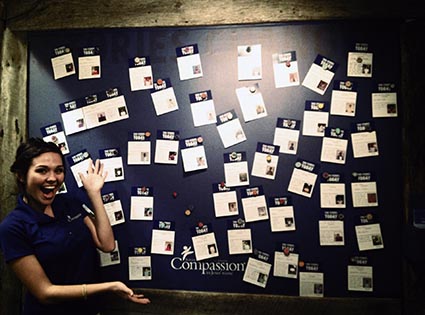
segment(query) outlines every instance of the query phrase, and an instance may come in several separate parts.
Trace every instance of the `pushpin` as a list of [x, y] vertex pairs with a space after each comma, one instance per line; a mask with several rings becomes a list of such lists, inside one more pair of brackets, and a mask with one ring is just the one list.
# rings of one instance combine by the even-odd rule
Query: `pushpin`
[[233, 117], [233, 115], [230, 111], [228, 114], [227, 112], [227, 116], [228, 120], [231, 120]]
[[173, 198], [177, 198], [178, 194], [177, 192], [173, 192], [172, 194]]
[[151, 132], [150, 131], [146, 131], [145, 134], [145, 135], [148, 139], [151, 135]]
[[198, 227], [201, 228], [202, 228], [204, 224], [202, 222], [198, 222]]
[[249, 90], [251, 93], [255, 93], [256, 91], [256, 90], [255, 86], [251, 86], [249, 89]]
[[163, 84], [163, 80], [162, 79], [158, 79], [157, 82], [158, 85], [162, 85]]
[[197, 138], [197, 142], [201, 144], [202, 142], [203, 144], [203, 139], [201, 136]]
[[335, 132], [338, 136], [341, 132], [341, 129], [340, 128], [336, 128], [335, 131]]
[[272, 159], [271, 155], [267, 155], [266, 160], [269, 164], [272, 160]]
[[283, 252], [285, 256], [289, 256], [290, 252], [289, 248], [287, 247], [286, 246], [283, 250]]
[[305, 264], [304, 261], [299, 261], [298, 265], [300, 266], [298, 267], [302, 267], [300, 268], [304, 267]]
[[225, 182], [222, 181], [220, 184], [220, 187], [223, 188], [225, 187]]
[[323, 109], [324, 108], [324, 104], [322, 103], [318, 103], [317, 107], [319, 108], [317, 109]]
[[191, 210], [190, 209], [186, 209], [184, 213], [185, 213], [186, 216], [190, 216], [191, 214]]

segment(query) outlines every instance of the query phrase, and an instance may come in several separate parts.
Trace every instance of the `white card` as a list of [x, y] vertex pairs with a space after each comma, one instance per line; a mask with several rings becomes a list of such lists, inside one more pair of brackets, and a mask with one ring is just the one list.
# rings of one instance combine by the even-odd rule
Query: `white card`
[[359, 77], [370, 78], [372, 77], [373, 61], [373, 54], [366, 52], [348, 52], [347, 71], [347, 76], [352, 77]]
[[257, 80], [262, 78], [262, 64], [261, 49], [261, 45], [257, 44], [258, 45], [241, 45], [237, 47], [238, 57], [238, 81], [247, 80]]
[[271, 264], [251, 257], [249, 257], [246, 269], [243, 277], [243, 281], [264, 288], [266, 287], [270, 272], [271, 268]]
[[179, 109], [177, 101], [175, 94], [174, 89], [171, 85], [169, 79], [158, 79], [154, 84], [154, 88], [151, 92], [151, 96], [157, 116], [158, 116], [175, 111]]
[[320, 272], [299, 272], [299, 296], [308, 297], [324, 297], [324, 274]]
[[348, 285], [348, 291], [354, 291], [373, 292], [373, 266], [365, 266], [347, 265]]
[[173, 255], [174, 253], [175, 239], [175, 231], [171, 230], [155, 229], [155, 227], [152, 231], [151, 250], [151, 254]]
[[345, 183], [320, 183], [320, 202], [321, 208], [346, 208], [346, 202]]
[[279, 146], [279, 152], [282, 153], [295, 155], [297, 152], [299, 140], [300, 128], [300, 121], [292, 119], [278, 118], [277, 123], [275, 128], [273, 144]]
[[257, 150], [254, 155], [253, 164], [251, 174], [253, 176], [265, 178], [274, 180], [276, 175], [279, 158], [279, 147], [269, 144], [258, 142], [257, 145]]
[[140, 57], [135, 57], [129, 60], [129, 73], [130, 85], [131, 91], [146, 90], [153, 88], [153, 80], [152, 67], [150, 62], [150, 58], [146, 56], [142, 56]]
[[350, 81], [344, 81], [338, 80], [334, 82], [334, 87], [332, 91], [331, 102], [330, 115], [336, 115], [354, 117], [356, 113], [357, 91], [357, 83]]
[[177, 63], [179, 72], [180, 80], [185, 80], [202, 77], [203, 75], [201, 62], [200, 55], [198, 49], [198, 44], [193, 44], [195, 45], [190, 45], [176, 48]]
[[285, 206], [269, 206], [270, 218], [270, 224], [272, 232], [276, 232], [295, 231], [296, 229], [293, 205], [289, 205]]
[[78, 57], [78, 72], [79, 80], [101, 78], [101, 60], [98, 49], [93, 47], [94, 48], [83, 48], [83, 56]]
[[288, 255], [286, 255], [282, 252], [275, 251], [273, 275], [276, 277], [281, 277], [295, 279], [298, 277], [298, 267], [299, 255], [296, 253], [291, 253]]
[[317, 55], [316, 59], [315, 59], [307, 73], [302, 83], [302, 85], [321, 95], [324, 95], [330, 84], [333, 78], [335, 73], [338, 66], [335, 62], [331, 60], [320, 55]]
[[75, 67], [72, 54], [69, 48], [63, 46], [55, 49], [55, 57], [51, 58], [51, 62], [53, 71], [54, 78], [55, 80], [72, 75], [76, 73]]
[[219, 254], [214, 232], [210, 232], [208, 233], [197, 235], [192, 237], [192, 240], [194, 248], [196, 260], [199, 261], [219, 256]]
[[213, 103], [212, 95], [210, 90], [201, 92], [194, 93], [189, 95], [190, 101], [191, 110], [194, 126], [197, 127], [212, 124], [216, 124], [217, 120], [214, 102]]
[[371, 250], [380, 249], [384, 248], [384, 245], [380, 227], [380, 224], [376, 223], [372, 224], [361, 225], [355, 226], [357, 240], [359, 251]]
[[337, 220], [319, 220], [319, 232], [320, 246], [345, 246], [344, 230], [344, 226], [343, 221]]
[[398, 117], [397, 98], [397, 93], [393, 92], [383, 93], [385, 92], [377, 92], [372, 94], [372, 118]]
[[378, 156], [379, 154], [376, 131], [368, 131], [364, 132], [355, 132], [351, 133], [352, 146], [353, 150], [353, 154], [354, 158], [369, 157], [374, 156]]
[[300, 85], [300, 80], [299, 75], [298, 64], [295, 51], [291, 51], [287, 52], [279, 53], [274, 53], [272, 56], [275, 87], [278, 88], [294, 86]]
[[247, 139], [239, 119], [234, 111], [231, 111], [217, 116], [217, 130], [219, 134], [223, 144], [224, 148], [227, 148], [240, 143], [246, 141]]
[[241, 109], [243, 114], [244, 120], [246, 122], [265, 117], [267, 116], [267, 111], [258, 83], [251, 86], [247, 87], [236, 88], [236, 92], [239, 103]]
[[129, 270], [129, 280], [152, 280], [151, 257], [149, 256], [129, 256], [128, 258]]
[[252, 253], [252, 246], [251, 229], [230, 229], [227, 231], [228, 241], [229, 253], [230, 255], [243, 254], [247, 254]]
[[98, 249], [97, 250], [100, 260], [100, 267], [105, 267], [107, 266], [120, 264], [120, 254], [117, 240], [115, 240], [115, 247], [113, 251], [111, 252], [106, 253]]
[[268, 220], [269, 218], [267, 206], [266, 199], [261, 187], [253, 187], [247, 188], [242, 190], [242, 195], [241, 199], [245, 220], [247, 222], [259, 221], [264, 220]]
[[288, 187], [288, 191], [310, 198], [311, 198], [317, 178], [317, 174], [316, 174], [306, 168], [312, 167], [314, 170], [314, 164], [304, 161], [297, 161], [293, 170]]
[[236, 191], [232, 190], [226, 191], [218, 191], [213, 193], [213, 199], [215, 214], [216, 217], [223, 217], [237, 215], [239, 214], [238, 204]]

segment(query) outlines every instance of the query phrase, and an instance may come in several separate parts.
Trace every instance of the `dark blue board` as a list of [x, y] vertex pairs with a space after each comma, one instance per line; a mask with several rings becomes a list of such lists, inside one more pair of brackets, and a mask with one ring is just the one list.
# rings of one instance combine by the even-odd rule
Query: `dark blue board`
[[[103, 192], [118, 191], [124, 210], [126, 223], [113, 226], [121, 254], [121, 264], [102, 268], [104, 279], [120, 279], [133, 287], [230, 292], [277, 294], [296, 296], [300, 293], [298, 279], [272, 277], [273, 269], [265, 289], [242, 281], [244, 267], [248, 259], [248, 255], [228, 255], [227, 222], [231, 217], [215, 218], [212, 197], [212, 184], [224, 181], [223, 154], [234, 151], [246, 151], [250, 172], [257, 142], [272, 143], [277, 117], [288, 117], [302, 121], [305, 100], [331, 101], [331, 88], [322, 96], [302, 86], [275, 89], [271, 55], [276, 52], [296, 51], [301, 82], [318, 54], [329, 57], [340, 64], [333, 80], [347, 80], [347, 54], [354, 49], [355, 43], [369, 43], [369, 49], [374, 55], [374, 70], [372, 78], [351, 78], [358, 82], [357, 117], [330, 116], [329, 125], [350, 130], [351, 122], [374, 121], [377, 132], [380, 150], [380, 156], [354, 159], [350, 141], [348, 148], [346, 165], [320, 163], [321, 138], [301, 136], [297, 155], [280, 154], [279, 165], [275, 180], [250, 176], [251, 185], [262, 185], [266, 196], [291, 195], [294, 207], [297, 230], [293, 232], [272, 233], [269, 221], [250, 222], [254, 247], [273, 256], [277, 242], [294, 243], [302, 261], [319, 263], [324, 275], [325, 297], [401, 297], [401, 242], [402, 204], [401, 122], [402, 108], [399, 103], [399, 117], [373, 119], [371, 113], [371, 94], [379, 83], [393, 82], [400, 89], [400, 62], [399, 25], [397, 21], [376, 22], [364, 21], [182, 28], [150, 28], [71, 30], [29, 32], [29, 135], [40, 136], [40, 127], [62, 121], [58, 104], [117, 86], [125, 97], [130, 118], [71, 135], [67, 139], [72, 153], [87, 149], [94, 158], [98, 158], [98, 149], [119, 147], [124, 157], [125, 181], [106, 183]], [[347, 193], [347, 207], [344, 211], [345, 247], [320, 247], [318, 221], [323, 218], [324, 209], [320, 208], [319, 188], [317, 183], [311, 199], [286, 191], [296, 159], [312, 161], [320, 166], [320, 171], [344, 174]], [[177, 165], [165, 165], [135, 166], [126, 164], [127, 148], [127, 134], [129, 130], [150, 130], [154, 136], [157, 130], [179, 130], [181, 138], [203, 135], [209, 169], [191, 174], [184, 173], [181, 158]], [[134, 246], [150, 246], [152, 221], [130, 221], [130, 201], [131, 187], [139, 185], [155, 187], [155, 219], [175, 221], [176, 241], [174, 255], [152, 255], [152, 281], [128, 281], [128, 248]], [[258, 80], [268, 112], [267, 117], [244, 123], [235, 90], [250, 83], [237, 80], [237, 45], [262, 44], [263, 79]], [[217, 114], [234, 109], [241, 121], [248, 140], [228, 149], [224, 149], [215, 125], [193, 127], [188, 94], [211, 89]], [[150, 56], [154, 78], [171, 78], [180, 110], [156, 117], [149, 90], [131, 92], [128, 71], [128, 59], [138, 55]], [[50, 58], [55, 48], [65, 44], [73, 50], [75, 63], [80, 48], [99, 46], [102, 63], [101, 79], [79, 80], [77, 75], [54, 80]], [[180, 270], [176, 270], [184, 246], [192, 246], [191, 231], [199, 222], [212, 223], [220, 251], [220, 257], [199, 262], [185, 263]], [[371, 208], [352, 208], [350, 181], [351, 172], [376, 172], [380, 206]], [[354, 228], [360, 215], [372, 213], [379, 219], [385, 245], [384, 249], [359, 252]], [[373, 267], [374, 291], [367, 293], [347, 291], [347, 263], [352, 256], [366, 256]], [[176, 61], [175, 48], [194, 43], [198, 44], [204, 74], [202, 78], [180, 81]], [[80, 196], [84, 196], [69, 172], [66, 183], [69, 191]], [[243, 218], [239, 187], [237, 188], [240, 212]], [[191, 216], [185, 216], [184, 211], [189, 207], [193, 208]], [[152, 152], [155, 151], [155, 137], [152, 138]], [[215, 269], [215, 273], [205, 272], [201, 269]], [[178, 193], [177, 199], [173, 197], [173, 191]]]

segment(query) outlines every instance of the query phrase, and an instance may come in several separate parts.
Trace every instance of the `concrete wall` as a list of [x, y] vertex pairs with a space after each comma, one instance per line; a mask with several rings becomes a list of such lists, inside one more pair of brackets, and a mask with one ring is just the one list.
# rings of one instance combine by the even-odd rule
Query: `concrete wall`
[[[14, 179], [8, 170], [19, 142], [27, 137], [27, 67], [27, 53], [26, 32], [34, 30], [124, 27], [142, 27], [220, 25], [344, 19], [384, 19], [405, 21], [400, 39], [402, 44], [402, 89], [404, 149], [404, 162], [402, 166], [405, 177], [404, 194], [407, 198], [410, 193], [423, 193], [425, 186], [425, 171], [423, 126], [425, 90], [425, 84], [423, 80], [425, 53], [420, 46], [425, 26], [422, 1], [379, 1], [359, 0], [355, 1], [309, 0], [268, 1], [248, 0], [179, 0], [129, 1], [107, 0], [46, 0], [42, 1], [12, 0], [0, 2], [0, 12], [4, 22], [0, 28], [1, 53], [0, 88], [0, 220], [14, 207], [15, 197]], [[104, 300], [109, 305], [107, 315], [160, 314], [233, 314], [286, 313], [295, 315], [308, 314], [368, 314], [425, 314], [425, 309], [421, 300], [424, 295], [424, 274], [421, 270], [425, 260], [421, 252], [425, 246], [425, 233], [411, 229], [406, 223], [404, 231], [399, 232], [406, 242], [406, 252], [394, 254], [404, 256], [404, 293], [402, 299], [336, 299], [332, 298], [312, 299], [293, 297], [189, 292], [183, 291], [144, 290], [145, 294], [151, 298], [152, 304], [148, 306], [138, 306], [126, 303], [112, 297]], [[0, 265], [0, 314], [18, 314], [22, 287], [1, 260]], [[410, 211], [406, 202], [404, 212], [407, 224]]]

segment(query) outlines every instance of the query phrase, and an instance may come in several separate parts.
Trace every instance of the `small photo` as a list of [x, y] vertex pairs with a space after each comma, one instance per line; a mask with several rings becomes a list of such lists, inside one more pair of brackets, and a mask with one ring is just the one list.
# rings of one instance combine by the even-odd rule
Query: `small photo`
[[304, 183], [302, 191], [305, 193], [310, 193], [312, 189], [312, 184], [306, 183]]
[[344, 195], [341, 195], [339, 194], [335, 196], [335, 203], [338, 205], [344, 205], [345, 203], [345, 199]]
[[326, 126], [326, 124], [322, 123], [318, 123], [317, 126], [317, 132], [320, 133], [324, 133]]
[[103, 111], [102, 113], [99, 113], [97, 114], [98, 122], [103, 122], [107, 120], [106, 115]]
[[322, 80], [320, 80], [319, 85], [318, 83], [317, 88], [323, 91], [326, 90], [326, 89], [328, 85], [328, 83]]
[[168, 158], [169, 161], [174, 161], [176, 159], [177, 153], [176, 151], [169, 151]]
[[215, 244], [212, 244], [208, 245], [208, 252], [211, 256], [212, 255], [217, 253], [217, 249]]
[[115, 213], [114, 211], [114, 216], [116, 221], [119, 221], [123, 219], [123, 212], [121, 211], [116, 211]]
[[286, 217], [285, 219], [284, 217], [284, 222], [286, 227], [290, 227], [293, 226], [294, 222], [294, 218], [292, 217]]
[[242, 246], [243, 250], [250, 250], [251, 248], [251, 241], [249, 240], [242, 240]]
[[173, 246], [172, 242], [165, 242], [165, 245], [164, 250], [167, 251], [172, 251], [172, 244]]
[[381, 235], [372, 235], [372, 242], [374, 246], [381, 245], [383, 244]]
[[293, 141], [288, 141], [288, 150], [293, 151], [297, 150], [296, 149], [297, 142]]
[[248, 180], [248, 174], [246, 173], [240, 173], [239, 176], [239, 181], [242, 182], [247, 182]]
[[258, 212], [258, 215], [261, 216], [266, 216], [267, 214], [267, 212], [266, 207], [262, 206], [263, 207], [259, 207], [257, 208]]
[[237, 210], [237, 203], [235, 202], [229, 202], [228, 205], [229, 212], [236, 212]]
[[152, 217], [153, 215], [153, 208], [151, 207], [145, 207], [144, 210], [144, 216], [147, 217]]
[[275, 171], [275, 167], [273, 166], [267, 166], [266, 169], [265, 175], [272, 176], [273, 176]]
[[120, 166], [119, 168], [116, 168], [114, 169], [115, 177], [121, 177], [123, 174], [123, 170]]
[[73, 63], [70, 63], [65, 65], [66, 71], [67, 73], [72, 72], [74, 71], [74, 67]]
[[378, 152], [378, 147], [376, 142], [372, 142], [374, 143], [368, 143], [367, 146], [368, 144], [368, 149], [369, 153], [374, 153]]

